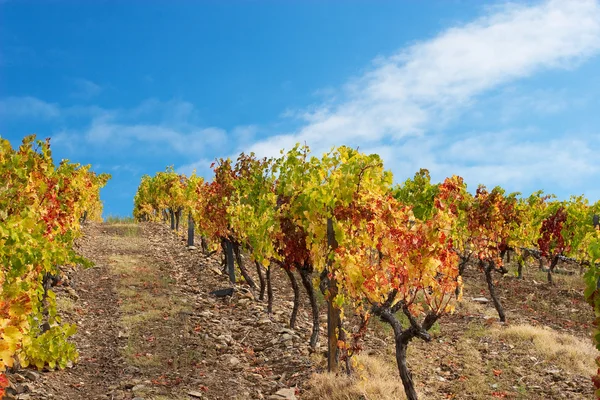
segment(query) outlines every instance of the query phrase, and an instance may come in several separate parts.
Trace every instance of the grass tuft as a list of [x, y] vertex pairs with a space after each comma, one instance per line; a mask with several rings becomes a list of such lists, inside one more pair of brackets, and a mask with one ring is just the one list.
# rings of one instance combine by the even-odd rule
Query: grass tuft
[[105, 223], [112, 224], [131, 224], [135, 223], [135, 221], [133, 217], [129, 216], [122, 216], [108, 215], [104, 220]]
[[563, 370], [584, 375], [590, 375], [594, 373], [596, 368], [594, 359], [600, 354], [590, 340], [589, 342], [574, 336], [560, 333], [545, 327], [537, 327], [527, 324], [522, 325], [515, 325], [492, 332], [499, 337], [510, 340], [515, 344], [519, 342], [528, 346], [532, 344], [535, 351], [544, 357], [547, 361], [551, 361]]
[[303, 395], [303, 399], [312, 400], [391, 400], [406, 399], [403, 387], [394, 364], [387, 362], [379, 357], [364, 355], [359, 355], [355, 357], [358, 363], [357, 376], [336, 375], [329, 373], [312, 374], [307, 392]]

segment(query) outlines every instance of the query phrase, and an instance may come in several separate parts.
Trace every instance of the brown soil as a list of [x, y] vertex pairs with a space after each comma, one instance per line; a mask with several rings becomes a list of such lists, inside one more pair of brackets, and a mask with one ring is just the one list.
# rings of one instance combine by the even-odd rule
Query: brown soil
[[[64, 320], [78, 324], [78, 332], [74, 338], [80, 353], [80, 360], [74, 367], [61, 371], [46, 371], [29, 383], [24, 371], [15, 371], [11, 380], [28, 382], [17, 397], [21, 399], [215, 399], [266, 399], [281, 388], [295, 388], [298, 398], [311, 398], [311, 374], [324, 370], [324, 347], [312, 355], [308, 346], [312, 318], [304, 290], [296, 330], [287, 329], [293, 295], [286, 275], [274, 268], [274, 315], [268, 316], [265, 302], [257, 301], [242, 283], [232, 298], [219, 299], [209, 294], [213, 290], [228, 287], [228, 277], [220, 273], [219, 256], [207, 257], [198, 250], [187, 250], [183, 238], [172, 233], [164, 225], [144, 224], [90, 224], [85, 227], [85, 236], [78, 243], [78, 251], [95, 263], [94, 268], [69, 271], [66, 285], [56, 287]], [[478, 399], [501, 398], [526, 399], [588, 399], [594, 396], [589, 376], [562, 368], [562, 364], [544, 359], [531, 344], [506, 339], [499, 332], [511, 325], [547, 326], [557, 332], [590, 341], [590, 322], [595, 317], [584, 301], [579, 277], [557, 278], [556, 286], [549, 286], [535, 270], [528, 271], [525, 281], [510, 277], [499, 278], [498, 289], [508, 317], [508, 324], [498, 324], [492, 303], [482, 305], [471, 301], [472, 297], [489, 297], [482, 273], [471, 267], [465, 275], [465, 300], [453, 315], [442, 319], [431, 343], [416, 341], [410, 346], [409, 360], [418, 389], [424, 399]], [[389, 328], [374, 320], [365, 342], [365, 353], [393, 364], [393, 343]], [[325, 343], [323, 322], [320, 343]]]

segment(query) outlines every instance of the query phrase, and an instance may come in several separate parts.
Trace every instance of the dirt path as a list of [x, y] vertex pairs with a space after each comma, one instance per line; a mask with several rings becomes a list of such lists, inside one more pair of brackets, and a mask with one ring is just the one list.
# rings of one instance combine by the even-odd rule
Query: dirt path
[[80, 251], [95, 262], [94, 268], [79, 271], [71, 275], [69, 286], [57, 289], [59, 307], [69, 322], [75, 322], [78, 326], [78, 333], [75, 338], [80, 354], [80, 359], [75, 368], [42, 375], [41, 381], [48, 397], [71, 399], [104, 399], [109, 398], [110, 385], [120, 381], [124, 377], [131, 376], [133, 371], [127, 371], [127, 366], [119, 350], [120, 345], [118, 324], [120, 315], [118, 294], [109, 264], [109, 260], [113, 252], [117, 252], [116, 244], [109, 236], [98, 234], [99, 230], [94, 227], [90, 229], [93, 239], [86, 237], [80, 243], [81, 247]]
[[[233, 298], [218, 299], [208, 293], [228, 286], [227, 277], [220, 273], [217, 258], [209, 259], [196, 250], [187, 250], [180, 239], [164, 227], [152, 224], [88, 225], [77, 250], [96, 264], [92, 269], [72, 271], [68, 286], [56, 288], [60, 311], [65, 320], [77, 323], [78, 331], [74, 339], [80, 352], [79, 362], [71, 369], [43, 373], [18, 399], [67, 399], [71, 400], [114, 399], [253, 399], [268, 398], [281, 389], [291, 388], [290, 394], [312, 371], [308, 348], [310, 314], [302, 310], [297, 331], [286, 329], [287, 313], [276, 305], [272, 319], [264, 312], [264, 304], [254, 301], [251, 293], [242, 291], [236, 293]], [[276, 288], [277, 303], [286, 307], [291, 296], [282, 284]]]
[[[19, 371], [13, 376], [20, 393], [12, 399], [118, 400], [269, 399], [324, 399], [364, 380], [346, 381], [339, 377], [321, 382], [322, 391], [310, 387], [310, 374], [325, 367], [324, 348], [311, 355], [308, 345], [312, 319], [304, 291], [296, 330], [287, 329], [293, 294], [286, 276], [278, 269], [273, 269], [274, 313], [270, 318], [265, 312], [266, 303], [255, 300], [242, 284], [232, 298], [218, 299], [209, 292], [228, 287], [228, 277], [221, 274], [218, 257], [208, 258], [199, 251], [186, 249], [183, 239], [173, 234], [166, 226], [155, 224], [93, 224], [85, 226], [85, 237], [78, 242], [78, 251], [96, 264], [92, 269], [67, 271], [66, 285], [56, 287], [59, 310], [64, 320], [76, 323], [79, 331], [74, 338], [80, 353], [79, 363], [63, 371]], [[576, 284], [563, 283], [551, 288], [531, 280], [504, 279], [498, 288], [511, 322], [507, 325], [497, 324], [493, 307], [470, 301], [471, 296], [486, 296], [485, 283], [475, 271], [468, 271], [466, 297], [454, 316], [446, 316], [435, 330], [433, 343], [414, 341], [409, 350], [409, 359], [422, 399], [479, 399], [500, 398], [523, 399], [587, 399], [594, 395], [587, 372], [578, 371], [570, 365], [593, 358], [586, 349], [591, 346], [588, 327], [583, 323], [593, 318]], [[373, 387], [370, 397], [363, 397], [363, 388], [356, 389], [354, 398], [403, 398], [394, 363], [392, 338], [386, 325], [373, 319], [364, 347], [366, 370]], [[509, 335], [512, 324], [540, 326]], [[319, 315], [322, 322], [320, 343], [324, 343], [325, 315]], [[546, 326], [566, 336], [549, 336]], [[388, 371], [387, 381], [377, 383], [382, 371]], [[287, 397], [277, 396], [282, 390], [287, 391]]]

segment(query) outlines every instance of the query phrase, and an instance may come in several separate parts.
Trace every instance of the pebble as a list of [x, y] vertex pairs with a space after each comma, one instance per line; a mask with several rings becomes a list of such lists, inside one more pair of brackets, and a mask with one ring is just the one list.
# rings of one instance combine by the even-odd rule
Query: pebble
[[254, 300], [255, 299], [253, 294], [252, 293], [252, 292], [247, 291], [249, 292], [244, 292], [242, 295], [242, 297], [246, 298], [250, 300]]
[[478, 303], [485, 304], [489, 302], [489, 300], [487, 298], [483, 297], [478, 297], [476, 298], [472, 298], [472, 301]]
[[295, 395], [295, 389], [293, 388], [284, 388], [286, 389], [281, 389], [279, 390], [274, 394], [268, 397], [269, 400], [297, 400], [297, 398]]

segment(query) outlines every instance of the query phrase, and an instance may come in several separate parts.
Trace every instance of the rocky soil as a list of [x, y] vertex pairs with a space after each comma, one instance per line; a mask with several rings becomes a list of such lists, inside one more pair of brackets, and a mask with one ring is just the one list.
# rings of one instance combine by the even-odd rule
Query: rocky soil
[[[85, 227], [85, 235], [78, 243], [78, 251], [95, 263], [94, 268], [66, 270], [61, 286], [57, 286], [58, 303], [65, 321], [77, 323], [78, 331], [74, 338], [80, 353], [79, 363], [62, 371], [15, 370], [10, 375], [12, 389], [8, 399], [67, 399], [72, 400], [119, 399], [312, 399], [311, 374], [323, 371], [325, 358], [323, 346], [312, 353], [308, 345], [312, 319], [304, 291], [296, 329], [287, 328], [293, 296], [287, 277], [279, 269], [274, 269], [274, 314], [267, 315], [265, 302], [258, 301], [246, 285], [239, 285], [233, 296], [217, 298], [209, 292], [229, 286], [227, 276], [222, 274], [219, 255], [207, 257], [197, 248], [187, 249], [183, 237], [172, 233], [164, 225], [144, 224], [90, 224]], [[465, 301], [454, 314], [442, 320], [431, 343], [416, 341], [410, 346], [409, 359], [419, 391], [424, 399], [477, 399], [500, 398], [545, 399], [588, 399], [594, 396], [589, 376], [562, 370], [561, 366], [533, 351], [533, 345], [512, 342], [497, 333], [507, 326], [496, 322], [492, 305], [478, 298], [488, 295], [481, 275], [473, 268], [467, 271]], [[593, 315], [583, 301], [580, 288], [562, 284], [550, 287], [531, 274], [524, 280], [508, 277], [499, 279], [499, 291], [506, 308], [510, 324], [544, 325], [562, 333], [588, 341]], [[393, 343], [388, 327], [375, 320], [365, 341], [365, 354], [393, 363]], [[325, 343], [323, 313], [320, 343]]]

